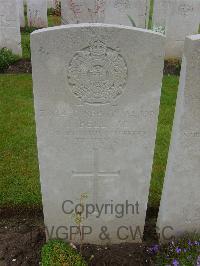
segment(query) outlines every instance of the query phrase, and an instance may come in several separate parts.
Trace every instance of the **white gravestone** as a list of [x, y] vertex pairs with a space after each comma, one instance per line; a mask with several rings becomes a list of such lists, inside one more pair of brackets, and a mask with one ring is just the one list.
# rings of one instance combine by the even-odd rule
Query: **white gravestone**
[[[162, 15], [162, 20], [156, 18], [157, 11], [154, 17], [154, 26], [161, 26], [165, 27], [166, 41], [166, 58], [181, 58], [182, 56], [184, 45], [184, 41], [186, 36], [199, 33], [198, 32], [200, 21], [200, 0], [168, 0], [168, 4], [165, 0], [162, 4], [162, 6], [159, 10]], [[155, 6], [159, 5], [160, 0], [155, 0]], [[155, 7], [155, 11], [157, 8]], [[160, 20], [160, 25], [159, 23]]]
[[47, 0], [47, 7], [49, 8], [53, 8], [54, 10], [57, 6], [59, 2], [59, 0]]
[[158, 227], [160, 228], [160, 232], [164, 231], [165, 234], [161, 234], [161, 240], [165, 241], [173, 236], [177, 237], [187, 232], [200, 231], [200, 195], [199, 191], [200, 185], [200, 84], [200, 35], [195, 35], [186, 38], [180, 81], [177, 103], [170, 148], [168, 162], [160, 208], [158, 222]]
[[25, 27], [25, 23], [24, 8], [24, 4], [23, 0], [17, 0], [17, 3], [19, 11], [20, 25], [21, 27]]
[[48, 27], [47, 10], [47, 0], [27, 0], [27, 10], [28, 24], [30, 27], [34, 27], [39, 28]]
[[148, 0], [107, 0], [109, 1], [103, 0], [62, 0], [61, 4], [62, 16], [62, 23], [64, 24], [81, 23], [88, 22], [92, 23], [101, 22], [112, 24], [118, 24], [131, 26], [133, 25], [131, 21], [132, 20], [134, 21], [137, 27], [146, 28], [148, 24], [150, 1]]
[[92, 23], [103, 22], [104, 20], [105, 14], [106, 0], [61, 0], [61, 12], [62, 24], [66, 24], [85, 23], [87, 22]]
[[170, 0], [154, 0], [153, 11], [153, 26], [155, 27], [159, 27], [161, 26], [165, 28], [166, 26], [166, 22], [167, 12], [169, 8], [170, 4]]
[[[87, 204], [93, 204], [94, 212], [84, 220], [84, 228], [88, 226], [91, 233], [84, 237], [84, 242], [99, 243], [130, 241], [137, 242], [141, 241], [146, 213], [153, 157], [160, 97], [164, 51], [163, 47], [165, 38], [161, 35], [145, 30], [129, 27], [113, 25], [91, 24], [68, 25], [34, 32], [31, 37], [34, 95], [37, 130], [37, 135], [45, 224], [54, 237], [63, 237], [71, 241], [70, 234], [64, 236], [66, 232], [76, 225], [71, 214], [66, 214], [79, 202], [82, 194], [87, 193]], [[103, 225], [108, 228], [109, 238], [105, 239], [100, 235]], [[104, 206], [101, 213], [98, 218], [98, 208]], [[120, 217], [119, 211], [124, 207], [124, 214]], [[105, 211], [105, 203], [111, 206]]]
[[21, 47], [20, 23], [19, 18], [19, 13], [16, 0], [0, 0], [0, 48], [6, 47], [6, 48], [10, 49], [14, 52], [13, 53], [21, 55], [22, 52]]
[[148, 26], [150, 4], [150, 1], [148, 0], [111, 0], [106, 2], [105, 18], [104, 23], [118, 24], [131, 26], [133, 25], [131, 21], [132, 19], [137, 27], [143, 28], [147, 28]]

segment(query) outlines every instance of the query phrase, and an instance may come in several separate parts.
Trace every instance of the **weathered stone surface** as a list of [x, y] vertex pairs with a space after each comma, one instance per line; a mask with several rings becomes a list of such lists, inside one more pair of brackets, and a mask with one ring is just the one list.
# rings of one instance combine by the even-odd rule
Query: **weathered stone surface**
[[194, 0], [155, 0], [154, 5], [154, 11], [155, 9], [154, 18], [154, 27], [161, 26], [165, 27], [166, 41], [166, 58], [181, 58], [182, 56], [184, 45], [184, 41], [186, 36], [199, 33], [198, 32], [200, 21], [200, 1]]
[[[73, 201], [74, 205], [69, 203], [64, 204], [65, 212], [80, 202], [81, 195], [86, 193], [88, 197], [86, 203], [95, 207], [95, 212], [84, 220], [84, 226], [90, 226], [92, 232], [84, 238], [84, 242], [98, 243], [130, 241], [140, 241], [139, 229], [143, 233], [149, 189], [159, 106], [164, 52], [164, 36], [137, 28], [100, 24], [82, 24], [58, 27], [34, 32], [31, 37], [33, 76], [38, 145], [45, 223], [49, 231], [54, 227], [53, 234], [62, 237], [69, 239], [70, 235], [64, 236], [66, 229], [59, 226], [67, 226], [68, 230], [75, 223], [72, 214], [67, 214], [62, 211], [62, 203], [67, 200]], [[106, 226], [110, 236], [108, 240], [100, 236], [102, 226]], [[99, 218], [96, 203], [99, 208], [105, 204], [110, 204], [106, 215], [104, 207]], [[131, 206], [126, 207], [126, 201], [135, 206], [134, 214]], [[120, 210], [124, 205], [124, 213], [120, 218]], [[111, 210], [112, 203], [117, 209], [113, 208], [113, 214]], [[123, 204], [121, 208], [118, 204]]]
[[48, 8], [52, 8], [55, 9], [58, 4], [60, 1], [61, 0], [48, 0], [47, 3]]
[[25, 27], [25, 23], [24, 8], [24, 4], [23, 0], [17, 0], [17, 3], [19, 11], [20, 25], [21, 27]]
[[1, 48], [5, 47], [10, 49], [16, 54], [22, 55], [20, 54], [22, 53], [21, 46], [20, 23], [19, 20], [19, 11], [18, 9], [16, 0], [0, 0], [0, 48]]
[[200, 230], [199, 224], [200, 218], [200, 192], [199, 194], [200, 183], [200, 101], [200, 35], [195, 35], [186, 38], [179, 89], [177, 100], [177, 104], [173, 128], [172, 137], [163, 191], [159, 214], [158, 225], [161, 231], [168, 226], [173, 228], [165, 230], [165, 235], [161, 234], [161, 240], [163, 241], [172, 236], [172, 235], [177, 236], [187, 232], [194, 232], [195, 229]]
[[166, 27], [166, 23], [167, 13], [169, 9], [171, 1], [169, 0], [154, 0], [153, 13], [153, 26], [155, 27], [159, 27], [161, 26], [165, 28]]
[[149, 15], [150, 1], [148, 0], [113, 0], [111, 1], [107, 1], [106, 4], [107, 2], [105, 13], [105, 18], [104, 23], [118, 24], [131, 26], [133, 25], [131, 21], [132, 19], [137, 27], [143, 28], [147, 28], [148, 24]]
[[61, 0], [61, 7], [62, 23], [65, 24], [84, 23], [88, 22], [92, 23], [93, 22], [95, 23], [104, 21], [105, 14], [106, 2], [105, 0], [96, 1], [92, 0]]
[[31, 27], [41, 28], [46, 27], [48, 26], [47, 11], [47, 0], [27, 0], [27, 9], [28, 25]]
[[148, 0], [108, 0], [110, 1], [102, 0], [95, 0], [97, 1], [89, 0], [62, 0], [61, 4], [62, 16], [62, 20], [63, 24], [80, 23], [88, 22], [92, 23], [101, 22], [112, 24], [118, 24], [132, 26], [131, 18], [134, 21], [137, 27], [145, 28], [148, 24], [150, 1]]

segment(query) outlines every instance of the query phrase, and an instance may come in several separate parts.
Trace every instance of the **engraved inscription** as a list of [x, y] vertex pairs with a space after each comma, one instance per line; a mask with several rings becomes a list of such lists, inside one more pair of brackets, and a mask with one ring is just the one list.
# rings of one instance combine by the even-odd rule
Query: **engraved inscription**
[[192, 5], [182, 4], [178, 7], [179, 14], [180, 13], [182, 15], [186, 16], [191, 12], [193, 11], [193, 6]]
[[118, 9], [124, 8], [122, 9], [127, 9], [131, 7], [130, 5], [130, 1], [128, 0], [115, 0], [114, 3], [114, 8], [120, 8]]
[[67, 5], [68, 10], [71, 11], [69, 15], [67, 13], [67, 17], [62, 17], [62, 22], [63, 20], [64, 24], [69, 24], [74, 21], [76, 22], [74, 23], [79, 23], [84, 22], [87, 17], [88, 21], [88, 22], [92, 22], [94, 23], [102, 21], [102, 20], [104, 16], [106, 3], [105, 0], [99, 0], [91, 1], [91, 3], [85, 3], [85, 1], [69, 0], [68, 0]]
[[96, 40], [90, 44], [90, 46], [83, 49], [75, 54], [72, 59], [69, 65], [68, 70], [68, 82], [71, 88], [72, 93], [81, 100], [86, 103], [95, 104], [103, 104], [110, 103], [116, 98], [123, 93], [127, 81], [128, 73], [127, 66], [124, 58], [120, 55], [118, 51], [113, 49], [106, 46], [102, 41]]
[[0, 27], [15, 28], [16, 27], [15, 24], [15, 20], [12, 20], [5, 17], [7, 16], [3, 15], [0, 14]]

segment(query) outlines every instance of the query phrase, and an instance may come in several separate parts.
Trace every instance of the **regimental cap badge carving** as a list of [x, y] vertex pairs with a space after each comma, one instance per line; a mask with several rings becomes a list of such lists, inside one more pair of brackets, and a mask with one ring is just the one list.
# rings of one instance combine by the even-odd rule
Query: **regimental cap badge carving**
[[98, 55], [96, 56], [104, 55], [106, 52], [106, 45], [102, 42], [98, 40], [91, 42], [90, 47], [90, 51], [91, 55]]
[[99, 40], [93, 40], [89, 46], [75, 53], [70, 62], [68, 68], [68, 73], [67, 77], [72, 93], [77, 97], [83, 102], [91, 104], [104, 104], [113, 102], [115, 99], [123, 93], [125, 86], [127, 82], [128, 72], [127, 65], [123, 57], [118, 50], [107, 47], [105, 43]]

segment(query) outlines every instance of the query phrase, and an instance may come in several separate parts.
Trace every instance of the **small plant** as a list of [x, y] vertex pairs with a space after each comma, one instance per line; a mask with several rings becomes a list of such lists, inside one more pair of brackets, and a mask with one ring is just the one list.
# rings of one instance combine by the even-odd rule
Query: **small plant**
[[148, 248], [148, 252], [154, 257], [155, 255], [155, 265], [158, 266], [167, 266], [165, 265], [172, 266], [170, 265], [177, 266], [193, 266], [200, 265], [200, 242], [198, 237], [193, 237], [189, 236], [191, 237], [185, 237], [175, 242], [173, 241], [168, 244], [163, 246], [155, 245], [150, 248]]
[[22, 30], [22, 32], [27, 33], [31, 33], [36, 30], [37, 30], [37, 28], [28, 26], [27, 24]]
[[58, 16], [61, 16], [61, 2], [57, 0], [56, 3], [56, 7], [54, 11], [54, 14]]
[[0, 72], [2, 73], [6, 71], [9, 67], [12, 64], [19, 60], [20, 57], [12, 53], [12, 51], [6, 48], [2, 48], [1, 50], [0, 48]]
[[85, 201], [88, 197], [88, 194], [86, 193], [82, 193], [80, 197], [80, 204], [79, 202], [81, 209], [80, 207], [80, 211], [74, 212], [72, 215], [73, 218], [75, 223], [77, 226], [77, 234], [79, 234], [80, 242], [80, 252], [82, 252], [83, 236], [84, 238], [83, 233], [83, 225], [85, 218], [83, 215], [84, 205], [85, 207]]
[[48, 8], [47, 13], [48, 16], [53, 15], [54, 15], [54, 8]]
[[154, 26], [153, 29], [154, 32], [157, 32], [162, 34], [165, 35], [165, 27], [163, 26]]
[[136, 25], [133, 19], [130, 15], [127, 15], [133, 27], [136, 27]]
[[87, 266], [87, 264], [79, 253], [69, 244], [64, 242], [60, 240], [50, 240], [48, 243], [43, 246], [42, 251], [42, 265], [45, 266], [54, 266], [52, 265], [59, 266]]

